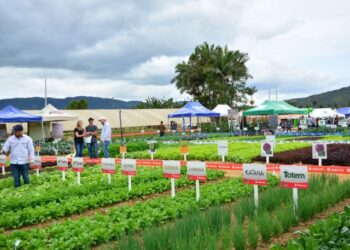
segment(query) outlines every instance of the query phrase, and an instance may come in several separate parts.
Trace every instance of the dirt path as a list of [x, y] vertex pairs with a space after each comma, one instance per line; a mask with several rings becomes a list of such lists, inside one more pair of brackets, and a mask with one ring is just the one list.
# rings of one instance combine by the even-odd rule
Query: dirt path
[[[41, 229], [46, 228], [54, 224], [62, 223], [68, 220], [77, 220], [83, 217], [89, 217], [93, 216], [97, 213], [106, 214], [110, 209], [115, 208], [126, 205], [131, 206], [137, 202], [150, 200], [159, 197], [170, 196], [171, 190], [169, 190], [162, 192], [143, 196], [143, 197], [130, 200], [94, 209], [90, 209], [79, 214], [75, 214], [66, 216], [61, 218], [49, 220], [48, 221], [32, 225], [28, 225], [18, 228], [5, 230], [4, 234], [8, 234], [14, 231], [19, 230], [28, 231], [35, 228]], [[209, 184], [213, 184], [221, 182], [230, 178], [225, 176], [216, 180], [206, 182], [201, 184], [201, 186]], [[177, 193], [195, 187], [195, 185], [184, 186], [186, 187], [177, 188], [176, 191]]]
[[330, 215], [336, 212], [340, 212], [343, 211], [345, 206], [350, 204], [350, 198], [348, 198], [339, 203], [316, 215], [310, 220], [303, 222], [299, 223], [299, 225], [295, 227], [293, 227], [286, 233], [282, 234], [277, 237], [272, 238], [268, 243], [264, 243], [260, 242], [257, 249], [261, 250], [266, 249], [270, 249], [271, 244], [285, 244], [291, 239], [296, 238], [296, 236], [295, 231], [299, 230], [303, 230], [307, 229], [310, 225], [314, 224], [316, 221], [328, 218]]

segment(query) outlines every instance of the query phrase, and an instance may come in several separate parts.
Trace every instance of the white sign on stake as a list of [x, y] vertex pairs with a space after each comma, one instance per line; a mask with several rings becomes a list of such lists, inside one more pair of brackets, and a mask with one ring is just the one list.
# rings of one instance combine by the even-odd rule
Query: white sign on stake
[[206, 170], [206, 164], [205, 162], [193, 161], [189, 161], [191, 162], [187, 162], [187, 169], [188, 179], [197, 181], [196, 182], [196, 200], [198, 201], [200, 197], [199, 180], [204, 181], [207, 179]]
[[60, 156], [62, 157], [57, 157], [57, 169], [62, 172], [62, 180], [65, 180], [65, 172], [68, 171], [68, 157], [64, 157]]
[[113, 158], [102, 158], [102, 173], [108, 174], [108, 182], [110, 185], [111, 181], [111, 174], [115, 174], [115, 159]]
[[39, 176], [39, 169], [42, 169], [42, 165], [41, 156], [35, 156], [34, 160], [34, 164], [33, 162], [31, 168], [36, 170], [36, 175]]
[[316, 142], [312, 144], [312, 149], [313, 159], [318, 159], [319, 161], [319, 166], [322, 166], [322, 159], [327, 159], [327, 145], [326, 143]]
[[276, 142], [276, 136], [274, 135], [267, 135], [266, 138], [266, 142], [274, 142], [272, 143]]
[[293, 197], [294, 209], [295, 213], [298, 207], [298, 189], [307, 189], [308, 187], [308, 170], [307, 166], [302, 166], [292, 165], [288, 166], [282, 165], [280, 169], [280, 178], [281, 176], [280, 186], [283, 188], [293, 188]]
[[179, 161], [168, 161], [164, 160], [163, 163], [163, 176], [166, 178], [170, 178], [171, 180], [171, 197], [174, 198], [175, 196], [175, 178], [181, 178], [181, 166]]
[[245, 184], [249, 184], [254, 185], [254, 202], [256, 207], [260, 206], [259, 205], [258, 196], [259, 198], [258, 191], [258, 185], [266, 186], [267, 184], [267, 176], [266, 165], [262, 164], [243, 164], [243, 181]]
[[131, 176], [135, 176], [136, 174], [136, 160], [134, 159], [122, 159], [121, 163], [122, 167], [122, 174], [128, 176], [128, 189], [130, 192], [132, 187], [131, 184]]
[[80, 182], [80, 173], [84, 171], [84, 165], [83, 158], [79, 157], [75, 157], [73, 158], [72, 159], [72, 166], [73, 172], [76, 172], [77, 174], [77, 181], [78, 185], [82, 184]]
[[246, 184], [257, 185], [266, 186], [267, 184], [267, 176], [266, 165], [264, 164], [243, 164], [243, 182]]
[[0, 155], [0, 165], [2, 168], [2, 174], [5, 175], [6, 174], [5, 170], [6, 162], [6, 155]]
[[221, 140], [217, 142], [218, 144], [218, 155], [221, 156], [222, 156], [222, 160], [224, 163], [225, 159], [225, 156], [229, 155], [228, 154], [228, 141], [226, 140]]
[[273, 155], [273, 151], [274, 143], [265, 141], [261, 143], [261, 156], [264, 157], [272, 157]]

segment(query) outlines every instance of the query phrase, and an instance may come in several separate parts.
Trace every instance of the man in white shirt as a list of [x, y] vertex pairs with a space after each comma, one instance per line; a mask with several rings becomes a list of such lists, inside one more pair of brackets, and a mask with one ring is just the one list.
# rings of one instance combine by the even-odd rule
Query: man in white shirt
[[109, 123], [107, 122], [107, 118], [105, 117], [100, 117], [99, 120], [101, 123], [103, 127], [102, 128], [101, 134], [100, 138], [103, 146], [104, 152], [104, 156], [105, 158], [109, 158], [109, 155], [108, 148], [111, 141], [111, 127]]
[[23, 133], [23, 129], [22, 125], [17, 125], [13, 127], [13, 131], [14, 135], [10, 136], [5, 143], [0, 153], [6, 154], [10, 153], [10, 165], [11, 171], [13, 175], [15, 188], [21, 186], [20, 178], [21, 174], [25, 184], [29, 184], [29, 177], [28, 172], [35, 158], [33, 142], [31, 138]]

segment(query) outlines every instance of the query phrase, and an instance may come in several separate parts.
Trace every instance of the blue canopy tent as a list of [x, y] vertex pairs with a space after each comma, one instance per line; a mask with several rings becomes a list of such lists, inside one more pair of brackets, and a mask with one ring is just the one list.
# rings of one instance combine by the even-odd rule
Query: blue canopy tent
[[345, 115], [346, 118], [350, 117], [350, 107], [343, 107], [336, 110], [337, 113]]
[[27, 113], [16, 108], [10, 105], [8, 105], [0, 111], [0, 123], [14, 123], [41, 122], [43, 127], [42, 119], [42, 116], [34, 115]]
[[174, 113], [168, 115], [168, 118], [182, 118], [183, 124], [183, 132], [186, 129], [184, 125], [185, 123], [185, 117], [189, 117], [190, 119], [190, 127], [192, 127], [192, 117], [220, 117], [220, 113], [214, 112], [208, 109], [198, 102], [188, 102], [186, 105]]

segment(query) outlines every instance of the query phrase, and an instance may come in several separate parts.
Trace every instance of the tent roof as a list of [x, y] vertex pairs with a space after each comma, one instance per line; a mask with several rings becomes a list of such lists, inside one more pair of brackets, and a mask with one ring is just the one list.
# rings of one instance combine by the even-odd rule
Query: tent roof
[[185, 106], [178, 110], [174, 113], [168, 115], [169, 118], [186, 117], [191, 117], [195, 116], [200, 117], [219, 117], [220, 115], [220, 113], [214, 112], [204, 107], [201, 103], [197, 102], [188, 102]]
[[40, 122], [42, 121], [42, 117], [38, 115], [32, 115], [23, 111], [20, 110], [10, 105], [8, 105], [0, 111], [0, 122], [3, 123], [7, 123], [26, 122]]
[[78, 118], [78, 116], [69, 114], [64, 112], [64, 111], [59, 110], [52, 105], [50, 104], [49, 104], [38, 113], [43, 116], [43, 121], [64, 121], [77, 120]]
[[318, 109], [314, 109], [310, 114], [311, 117], [319, 118], [334, 117], [337, 115], [343, 117], [344, 117], [344, 114], [340, 114], [336, 112], [330, 108], [316, 108]]
[[228, 110], [231, 110], [231, 107], [227, 106], [229, 105], [223, 104], [219, 104], [211, 111], [215, 112], [220, 113], [220, 116], [228, 116]]
[[350, 107], [343, 107], [336, 110], [336, 112], [340, 114], [346, 115], [350, 115]]
[[245, 116], [266, 115], [276, 115], [295, 114], [307, 114], [307, 111], [302, 109], [297, 108], [291, 105], [284, 101], [272, 101], [266, 100], [265, 102], [260, 105], [256, 107], [243, 112], [244, 117]]

